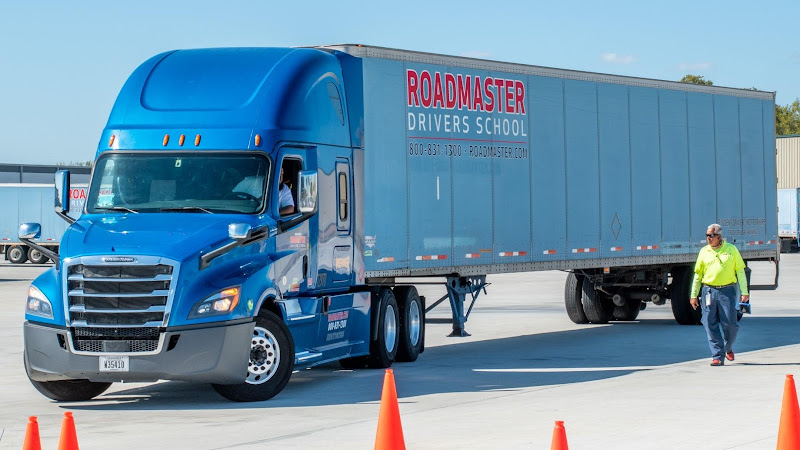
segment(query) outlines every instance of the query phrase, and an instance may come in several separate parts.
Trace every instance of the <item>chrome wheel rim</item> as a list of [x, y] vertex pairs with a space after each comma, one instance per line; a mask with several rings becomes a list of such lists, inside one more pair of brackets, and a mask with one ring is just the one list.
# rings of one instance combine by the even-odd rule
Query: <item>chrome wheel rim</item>
[[418, 302], [415, 301], [411, 303], [409, 310], [409, 316], [408, 320], [409, 324], [409, 338], [413, 346], [417, 345], [419, 341], [421, 332], [421, 317], [420, 310]]
[[385, 344], [387, 353], [392, 353], [394, 349], [397, 333], [397, 325], [395, 308], [391, 305], [387, 305], [384, 321], [385, 327]]
[[14, 247], [16, 248], [12, 248], [9, 252], [9, 259], [13, 260], [17, 260], [21, 258], [22, 254], [22, 250], [18, 248]]
[[267, 329], [258, 326], [254, 328], [252, 340], [251, 341], [250, 358], [248, 364], [248, 371], [246, 381], [249, 384], [261, 384], [272, 378], [275, 374], [278, 368], [280, 361], [280, 348], [274, 335]]

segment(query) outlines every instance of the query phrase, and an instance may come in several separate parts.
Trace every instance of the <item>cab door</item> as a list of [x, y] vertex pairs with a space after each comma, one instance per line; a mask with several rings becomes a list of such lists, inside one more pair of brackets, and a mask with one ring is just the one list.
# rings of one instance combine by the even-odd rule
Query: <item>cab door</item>
[[336, 158], [336, 210], [336, 234], [332, 265], [333, 271], [333, 284], [350, 284], [352, 280], [353, 252], [353, 242], [351, 230], [352, 218], [352, 182], [350, 161], [345, 158]]

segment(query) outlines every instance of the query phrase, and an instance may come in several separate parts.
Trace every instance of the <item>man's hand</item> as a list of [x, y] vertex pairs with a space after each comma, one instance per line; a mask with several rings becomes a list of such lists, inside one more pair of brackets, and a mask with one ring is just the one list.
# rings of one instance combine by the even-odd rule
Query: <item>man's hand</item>
[[741, 295], [740, 301], [743, 303], [748, 303], [749, 301], [749, 295]]
[[698, 298], [694, 297], [695, 298], [690, 298], [690, 303], [693, 309], [694, 310], [695, 310], [699, 307], [699, 303]]

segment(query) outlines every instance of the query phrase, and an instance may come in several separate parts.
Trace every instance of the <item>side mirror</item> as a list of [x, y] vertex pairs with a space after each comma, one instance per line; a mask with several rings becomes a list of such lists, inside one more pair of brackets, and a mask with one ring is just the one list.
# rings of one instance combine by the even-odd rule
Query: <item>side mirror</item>
[[18, 235], [20, 239], [35, 239], [41, 237], [41, 225], [38, 223], [22, 223], [19, 228]]
[[242, 239], [246, 239], [250, 237], [252, 228], [250, 224], [242, 223], [231, 223], [228, 227], [228, 232], [230, 238], [238, 240]]
[[61, 170], [56, 172], [55, 177], [55, 201], [54, 208], [56, 213], [61, 214], [66, 214], [69, 210], [69, 198], [70, 174], [68, 170]]
[[20, 225], [18, 233], [19, 239], [29, 247], [37, 250], [54, 262], [57, 271], [60, 269], [60, 261], [59, 254], [49, 249], [31, 241], [31, 239], [35, 239], [41, 237], [41, 225], [38, 223], [24, 223]]
[[299, 211], [302, 213], [308, 213], [315, 212], [317, 207], [317, 171], [302, 171], [298, 174], [299, 196]]

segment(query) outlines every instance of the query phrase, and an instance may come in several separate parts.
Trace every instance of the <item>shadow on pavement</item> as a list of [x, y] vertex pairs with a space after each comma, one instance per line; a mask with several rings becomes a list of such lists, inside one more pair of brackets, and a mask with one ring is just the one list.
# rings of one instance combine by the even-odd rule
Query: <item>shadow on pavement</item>
[[[704, 329], [700, 326], [678, 326], [671, 320], [645, 320], [640, 322], [619, 323], [554, 332], [475, 342], [459, 343], [455, 337], [451, 344], [427, 349], [416, 362], [393, 364], [398, 394], [401, 399], [431, 394], [513, 390], [601, 380], [666, 365], [703, 359], [699, 367], [687, 366], [687, 370], [705, 370], [706, 358], [710, 356]], [[180, 382], [166, 382], [127, 389], [102, 396], [90, 402], [62, 404], [70, 409], [107, 410], [149, 410], [234, 409], [300, 407], [379, 402], [384, 370], [363, 369], [354, 371], [340, 370], [336, 363], [296, 372], [283, 392], [270, 401], [257, 403], [234, 403], [223, 399], [207, 384]], [[725, 368], [762, 364], [747, 362], [747, 352], [796, 344], [800, 343], [800, 333], [796, 332], [797, 317], [748, 317], [743, 321], [736, 346], [737, 360]], [[448, 325], [428, 326], [428, 334], [448, 331]], [[795, 361], [779, 362], [771, 365], [800, 363], [800, 357]]]

